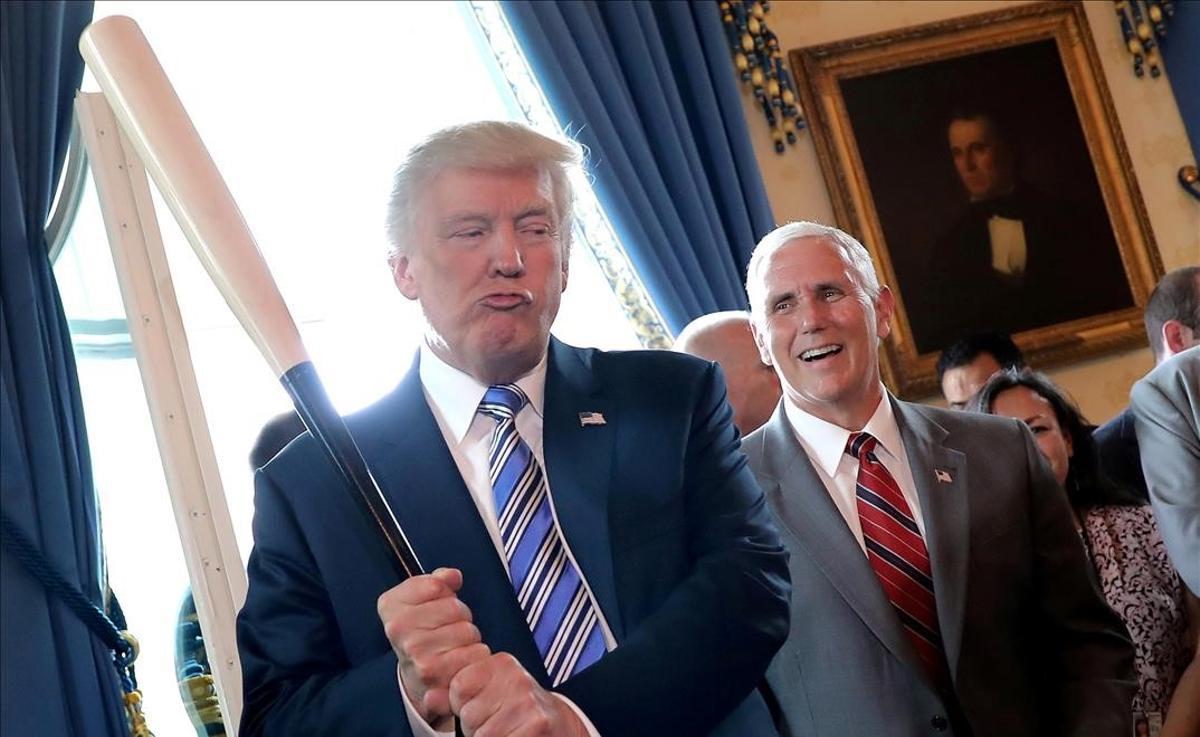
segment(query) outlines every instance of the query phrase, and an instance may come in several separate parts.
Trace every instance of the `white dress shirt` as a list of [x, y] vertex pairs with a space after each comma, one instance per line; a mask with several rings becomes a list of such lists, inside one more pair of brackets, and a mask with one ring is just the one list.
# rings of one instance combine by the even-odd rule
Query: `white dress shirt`
[[1021, 278], [1024, 274], [1027, 260], [1027, 246], [1023, 221], [999, 216], [992, 216], [987, 222], [990, 240], [993, 270], [1007, 277]]
[[[508, 567], [503, 550], [503, 540], [498, 526], [494, 495], [489, 476], [489, 445], [496, 421], [478, 413], [478, 407], [488, 387], [437, 357], [426, 345], [420, 348], [419, 374], [424, 395], [466, 486], [472, 497], [506, 571]], [[543, 410], [547, 360], [545, 356], [530, 373], [515, 381], [530, 401], [516, 416], [517, 431], [544, 470], [543, 437]], [[417, 737], [454, 734], [450, 732], [437, 732], [415, 712], [402, 683], [400, 687], [411, 729]], [[592, 596], [607, 650], [615, 649], [616, 643], [597, 600]], [[575, 704], [560, 694], [555, 694], [569, 705], [582, 720], [592, 737], [600, 737], [593, 725]], [[591, 590], [564, 534], [563, 541], [568, 556], [580, 574], [581, 580], [591, 595]], [[544, 474], [555, 523], [561, 534], [548, 474]], [[464, 586], [470, 586], [470, 580], [464, 579]]]
[[[866, 551], [857, 505], [856, 489], [859, 460], [845, 452], [851, 431], [816, 417], [785, 400], [784, 404], [785, 414], [798, 440], [865, 555]], [[894, 477], [923, 537], [925, 529], [914, 480], [891, 403], [886, 389], [878, 406], [862, 430], [874, 436], [879, 441], [875, 453], [879, 460]]]

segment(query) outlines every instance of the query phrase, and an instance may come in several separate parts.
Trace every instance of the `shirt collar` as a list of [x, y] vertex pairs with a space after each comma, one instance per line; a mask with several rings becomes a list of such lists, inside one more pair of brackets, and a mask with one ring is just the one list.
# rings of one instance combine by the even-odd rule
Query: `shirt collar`
[[[851, 431], [807, 413], [785, 398], [784, 405], [785, 414], [797, 438], [811, 460], [815, 463], [830, 477], [834, 476], [845, 454], [845, 450]], [[885, 390], [879, 404], [862, 430], [869, 433], [877, 439], [880, 448], [887, 455], [897, 458], [903, 447], [898, 426], [890, 400], [890, 394]]]
[[[423, 343], [420, 349], [419, 374], [422, 385], [428, 397], [438, 408], [456, 443], [461, 443], [468, 432], [477, 414], [478, 407], [488, 387], [473, 377], [451, 366], [440, 358]], [[548, 351], [534, 369], [514, 382], [525, 392], [535, 413], [541, 418], [547, 365]]]

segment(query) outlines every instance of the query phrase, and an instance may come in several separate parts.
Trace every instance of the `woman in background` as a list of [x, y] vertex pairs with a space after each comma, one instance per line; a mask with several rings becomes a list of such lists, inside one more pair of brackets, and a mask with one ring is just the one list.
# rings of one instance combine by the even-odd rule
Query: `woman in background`
[[1047, 377], [1034, 371], [1013, 369], [995, 373], [973, 398], [969, 410], [1016, 418], [1028, 425], [1058, 482], [1066, 491], [1080, 536], [1106, 600], [1124, 621], [1134, 643], [1139, 687], [1132, 704], [1135, 716], [1154, 726], [1162, 725], [1161, 737], [1195, 737], [1200, 731], [1200, 600], [1186, 589], [1169, 560], [1149, 505], [1132, 492], [1114, 485], [1101, 474], [1095, 442], [1077, 408]]

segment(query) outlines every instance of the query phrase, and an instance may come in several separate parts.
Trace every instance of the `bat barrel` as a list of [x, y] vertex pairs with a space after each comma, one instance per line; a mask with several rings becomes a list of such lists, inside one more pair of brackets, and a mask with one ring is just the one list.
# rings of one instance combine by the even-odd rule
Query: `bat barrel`
[[116, 117], [192, 247], [229, 306], [277, 375], [308, 358], [294, 323], [239, 208], [156, 57], [137, 24], [126, 16], [110, 16], [93, 23], [81, 34], [80, 51], [104, 93]]
[[141, 30], [131, 18], [113, 15], [91, 24], [80, 37], [80, 52], [99, 84], [119, 124], [145, 166], [197, 256], [233, 312], [292, 397], [298, 413], [329, 456], [362, 509], [382, 535], [402, 580], [422, 570], [343, 421], [334, 409], [305, 350], [295, 323], [229, 190]]

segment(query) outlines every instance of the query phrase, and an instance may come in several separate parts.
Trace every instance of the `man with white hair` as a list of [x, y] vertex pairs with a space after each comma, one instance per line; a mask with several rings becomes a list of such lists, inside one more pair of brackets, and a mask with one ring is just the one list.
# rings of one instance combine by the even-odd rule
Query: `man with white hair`
[[751, 328], [749, 313], [742, 311], [721, 311], [702, 316], [689, 323], [680, 333], [672, 349], [704, 359], [717, 362], [724, 372], [735, 425], [744, 436], [766, 423], [781, 398], [780, 384], [774, 370], [760, 359]]
[[242, 735], [427, 735], [452, 732], [455, 717], [465, 736], [774, 735], [770, 714], [756, 687], [787, 631], [786, 555], [741, 452], [718, 367], [670, 351], [609, 353], [566, 346], [548, 335], [566, 285], [572, 202], [569, 175], [580, 163], [579, 147], [514, 123], [480, 122], [441, 130], [413, 149], [396, 174], [389, 212], [392, 275], [402, 295], [419, 302], [427, 326], [419, 357], [395, 391], [346, 421], [417, 555], [430, 573], [396, 583], [389, 555], [310, 435], [301, 436], [258, 472], [248, 597], [238, 627], [246, 696]]
[[1125, 736], [1131, 732], [1132, 648], [1121, 624], [1095, 589], [1067, 502], [1023, 422], [910, 404], [894, 399], [880, 381], [878, 348], [889, 333], [895, 297], [878, 282], [869, 254], [854, 238], [835, 228], [800, 221], [780, 227], [760, 241], [750, 261], [747, 284], [755, 335], [763, 361], [773, 365], [783, 385], [784, 401], [768, 423], [744, 440], [744, 448], [790, 549], [793, 586], [791, 633], [768, 672], [767, 683], [778, 704], [780, 734], [840, 737], [853, 734], [905, 737], [942, 733], [980, 737], [1018, 735]]

